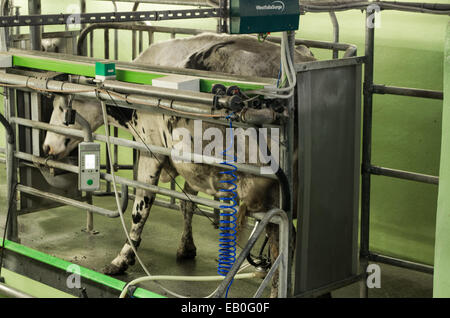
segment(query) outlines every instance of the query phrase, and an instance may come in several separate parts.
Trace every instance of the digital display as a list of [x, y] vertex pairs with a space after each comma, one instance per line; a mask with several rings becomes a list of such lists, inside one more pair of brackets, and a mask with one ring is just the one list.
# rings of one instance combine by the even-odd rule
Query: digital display
[[86, 155], [85, 156], [85, 169], [95, 169], [96, 167], [96, 156], [93, 154], [88, 154]]

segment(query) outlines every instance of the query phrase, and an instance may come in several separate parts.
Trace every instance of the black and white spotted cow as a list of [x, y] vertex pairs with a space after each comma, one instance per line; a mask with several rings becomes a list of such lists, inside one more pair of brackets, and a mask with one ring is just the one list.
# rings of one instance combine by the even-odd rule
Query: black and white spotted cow
[[[157, 43], [152, 45], [134, 61], [154, 65], [196, 69], [240, 75], [277, 78], [280, 65], [280, 46], [266, 41], [261, 43], [253, 36], [222, 35], [205, 33], [197, 36]], [[137, 177], [139, 181], [154, 185], [161, 181], [166, 182], [170, 181], [165, 171], [169, 171], [171, 176], [181, 175], [186, 181], [184, 190], [189, 194], [194, 195], [201, 191], [215, 197], [221, 196], [217, 190], [224, 186], [219, 181], [225, 177], [219, 173], [220, 168], [204, 164], [175, 162], [169, 157], [141, 152], [139, 160]], [[108, 118], [112, 125], [129, 130], [136, 140], [144, 139], [145, 143], [169, 148], [173, 147], [172, 131], [177, 128], [186, 128], [193, 134], [193, 120], [180, 118], [138, 110], [121, 109], [119, 115], [116, 108], [108, 106]], [[279, 206], [279, 194], [277, 181], [242, 173], [238, 173], [237, 192], [240, 203], [239, 213], [240, 217], [247, 212], [263, 212]], [[141, 241], [141, 234], [153, 203], [155, 195], [149, 191], [137, 190], [132, 215], [131, 237], [137, 247]], [[196, 249], [192, 233], [192, 216], [195, 208], [192, 203], [181, 201], [181, 210], [184, 220], [183, 232], [177, 254], [177, 259], [189, 259], [196, 257]], [[68, 155], [77, 145], [80, 140], [68, 139], [63, 136], [48, 131], [43, 147], [46, 154], [61, 158]], [[103, 124], [100, 104], [94, 101], [88, 102], [74, 99], [72, 107], [89, 121], [93, 131]], [[111, 275], [123, 273], [129, 266], [135, 264], [135, 256], [129, 244], [125, 243], [118, 255], [105, 269], [105, 273]], [[64, 109], [69, 99], [64, 96], [57, 96], [54, 101], [54, 108], [51, 118], [51, 125], [63, 125]], [[271, 256], [274, 260], [278, 255], [278, 239], [277, 226], [267, 227], [271, 252]], [[295, 51], [295, 62], [311, 61], [315, 59], [307, 48], [303, 47]], [[277, 280], [274, 278], [271, 296], [277, 296]], [[210, 127], [225, 129], [225, 127], [203, 122], [203, 129]], [[82, 128], [75, 124], [73, 128]]]

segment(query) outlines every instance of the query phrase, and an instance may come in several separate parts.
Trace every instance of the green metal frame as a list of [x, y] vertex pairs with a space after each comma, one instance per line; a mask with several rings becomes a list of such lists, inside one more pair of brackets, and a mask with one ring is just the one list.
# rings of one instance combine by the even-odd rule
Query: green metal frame
[[[54, 55], [46, 53], [24, 52], [18, 50], [14, 50], [8, 53], [12, 55], [13, 67], [34, 69], [91, 77], [95, 77], [95, 63], [105, 60], [82, 57], [58, 55]], [[33, 249], [10, 240], [5, 240], [5, 255], [7, 260], [10, 253], [13, 264], [16, 257], [23, 257], [33, 263], [37, 263], [32, 266], [41, 266], [53, 268], [54, 271], [64, 273], [73, 263], [64, 260]], [[158, 68], [153, 68], [143, 65], [134, 65], [131, 63], [117, 62], [116, 67], [116, 80], [131, 83], [151, 85], [153, 79], [167, 76], [176, 71], [171, 71], [164, 73], [163, 68], [160, 73]], [[200, 88], [201, 92], [210, 92], [213, 85], [219, 83], [226, 86], [237, 85], [244, 91], [261, 89], [270, 84], [272, 79], [264, 79], [252, 81], [245, 78], [240, 78], [236, 81], [230, 76], [208, 77], [207, 74], [200, 74]], [[122, 291], [127, 283], [76, 264], [80, 269], [80, 276], [84, 279], [96, 284], [100, 284], [118, 292]], [[141, 288], [137, 288], [132, 296], [139, 298], [160, 298], [165, 297]], [[190, 70], [186, 70], [185, 73], [190, 74]]]
[[[37, 261], [51, 266], [61, 270], [66, 271], [73, 263], [64, 260], [47, 254], [9, 240], [5, 240], [5, 249]], [[118, 295], [128, 283], [122, 281], [87, 268], [74, 264], [80, 267], [80, 274], [81, 278], [101, 284], [118, 291]], [[142, 288], [137, 288], [134, 293], [133, 296], [137, 298], [163, 298], [165, 297]], [[3, 241], [0, 237], [0, 242], [4, 242]]]
[[[95, 77], [95, 63], [97, 60], [93, 59], [89, 62], [70, 61], [59, 59], [53, 59], [45, 57], [32, 56], [28, 56], [12, 53], [13, 59], [13, 67], [22, 67], [41, 70], [59, 72], [76, 75], [91, 77]], [[116, 80], [131, 83], [151, 85], [153, 79], [164, 77], [170, 74], [168, 74], [146, 71], [140, 71], [122, 68], [119, 63], [116, 67]], [[268, 83], [248, 83], [218, 79], [200, 78], [200, 92], [210, 92], [214, 84], [219, 83], [227, 86], [238, 85], [243, 91], [250, 90], [256, 90], [264, 88]]]

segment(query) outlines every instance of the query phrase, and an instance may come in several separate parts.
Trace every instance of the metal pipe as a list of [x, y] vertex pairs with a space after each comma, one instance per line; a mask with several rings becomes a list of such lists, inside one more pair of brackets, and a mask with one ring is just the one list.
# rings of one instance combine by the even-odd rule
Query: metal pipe
[[439, 185], [439, 177], [435, 176], [417, 173], [382, 167], [374, 166], [370, 166], [370, 173], [374, 175], [380, 175], [392, 177], [396, 178], [425, 183]]
[[[333, 39], [334, 43], [339, 43], [339, 24], [336, 15], [334, 11], [330, 11], [329, 13], [329, 17], [330, 16], [333, 28]], [[337, 49], [333, 49], [332, 59], [336, 59], [340, 56], [338, 56], [339, 52]]]
[[[176, 155], [172, 153], [173, 149], [152, 145], [145, 145], [141, 142], [133, 141], [121, 138], [110, 137], [111, 144], [132, 148], [140, 151], [149, 152], [166, 156], [170, 156], [174, 159], [178, 159], [183, 160], [190, 159], [191, 162], [203, 162], [215, 166], [223, 168], [220, 158], [211, 157], [193, 153], [183, 153]], [[51, 125], [46, 123], [34, 121], [18, 117], [14, 117], [10, 119], [10, 122], [29, 127], [32, 127], [49, 131], [60, 134], [77, 138], [83, 138], [83, 132], [79, 130], [71, 128]], [[238, 167], [239, 172], [248, 173], [272, 179], [277, 179], [276, 174], [261, 174], [261, 167], [253, 165], [236, 163], [236, 167]], [[106, 142], [106, 138], [104, 135], [92, 133], [92, 138], [99, 141]]]
[[[8, 219], [8, 223], [6, 225], [7, 229], [7, 233], [6, 235], [7, 239], [14, 241], [18, 241], [18, 231], [17, 208], [16, 199], [10, 200], [8, 199], [16, 196], [16, 191], [14, 190], [14, 186], [17, 182], [17, 163], [14, 157], [14, 152], [16, 148], [16, 143], [7, 143], [6, 146], [6, 196], [7, 200], [6, 211], [9, 211], [10, 215]], [[4, 91], [4, 114], [7, 121], [11, 123], [10, 119], [15, 116], [15, 93], [13, 89], [6, 88]], [[12, 134], [15, 135], [15, 127], [12, 127]]]
[[[208, 7], [212, 6], [211, 0], [190, 0], [192, 1], [186, 0], [140, 0], [138, 1], [144, 3], [161, 4], [178, 5], [199, 6], [203, 6]], [[119, 0], [122, 2], [136, 2], [136, 0]], [[100, 0], [103, 1], [112, 1], [110, 0]]]
[[[192, 195], [187, 196], [186, 194], [149, 184], [117, 176], [115, 176], [116, 182], [124, 186], [136, 188], [149, 191], [154, 193], [177, 198], [178, 199], [186, 201], [192, 201], [199, 204], [209, 206], [213, 208], [219, 208], [222, 204], [221, 202]], [[78, 167], [76, 166], [56, 161], [34, 156], [33, 155], [21, 152], [16, 152], [15, 157], [20, 159], [47, 165], [47, 166], [69, 171], [74, 173], [78, 173]], [[112, 176], [113, 175], [101, 172], [100, 175], [101, 179], [112, 182]], [[102, 209], [104, 211], [99, 214], [107, 215], [106, 214], [112, 215], [109, 217], [115, 217], [119, 215], [116, 211], [113, 215], [111, 211]], [[91, 205], [89, 210], [95, 213], [100, 213], [97, 211], [92, 211]], [[72, 200], [78, 204], [79, 201]], [[103, 212], [108, 211], [108, 213]]]
[[394, 266], [401, 267], [413, 270], [430, 274], [434, 274], [434, 267], [429, 265], [413, 262], [403, 260], [388, 256], [378, 254], [374, 253], [370, 253], [369, 256], [369, 260], [375, 262], [383, 263]]
[[93, 135], [91, 127], [88, 121], [81, 115], [77, 112], [75, 116], [75, 120], [82, 128], [82, 129], [84, 136], [84, 141], [87, 142], [92, 142], [93, 140]]
[[0, 122], [4, 127], [6, 131], [7, 139], [7, 143], [12, 144], [16, 143], [15, 142], [15, 135], [12, 127], [10, 124], [3, 115], [3, 114], [0, 113]]
[[[84, 141], [87, 142], [93, 142], [92, 130], [88, 121], [82, 116], [77, 112], [76, 112], [75, 116], [75, 120], [82, 128], [82, 130], [84, 134]], [[94, 231], [94, 220], [93, 213], [88, 210], [87, 212], [86, 219], [86, 232], [91, 233], [95, 232]], [[87, 191], [85, 195], [86, 197], [86, 202], [91, 205], [93, 204], [92, 192]]]
[[[360, 296], [364, 298], [368, 298], [368, 288], [366, 283], [369, 249], [370, 210], [370, 200], [371, 178], [370, 168], [371, 164], [372, 132], [372, 122], [373, 100], [372, 87], [373, 83], [374, 61], [374, 28], [369, 28], [366, 23], [365, 50], [365, 55], [366, 61], [364, 65], [364, 79], [363, 102], [364, 107], [363, 112], [362, 163], [361, 203], [360, 238], [360, 270], [362, 275], [362, 279], [360, 283]], [[370, 18], [370, 13], [366, 10], [366, 19]]]
[[372, 85], [373, 93], [378, 94], [387, 94], [404, 96], [419, 97], [433, 99], [443, 100], [443, 92], [441, 91], [427, 90], [423, 89], [409, 88], [390, 86], [382, 85]]
[[[7, 27], [3, 27], [1, 28], [0, 29], [0, 52], [4, 52], [8, 51], [9, 46], [10, 42], [10, 29]], [[10, 14], [9, 5], [9, 0], [1, 0], [0, 7], [2, 17]]]
[[97, 24], [92, 24], [82, 30], [79, 36], [77, 46], [77, 54], [81, 56], [83, 42], [85, 41], [87, 35], [91, 33], [94, 29], [101, 29], [108, 28], [118, 30], [131, 30], [151, 32], [152, 33], [157, 32], [166, 33], [170, 33], [174, 32], [180, 34], [184, 34], [197, 35], [206, 31], [198, 29], [180, 28], [176, 28], [157, 26], [152, 26], [136, 24], [122, 23], [95, 23]]
[[[32, 162], [35, 164], [44, 165], [46, 166], [63, 170], [73, 173], [78, 174], [80, 169], [76, 166], [53, 160], [49, 160], [45, 158], [39, 157], [26, 153], [18, 151], [14, 153], [14, 157], [18, 159], [25, 160]], [[127, 185], [122, 185], [121, 194], [121, 203], [122, 211], [126, 211], [128, 204], [128, 189]], [[108, 210], [102, 210], [105, 211], [110, 211], [107, 213], [102, 212], [100, 213], [109, 217], [116, 217], [120, 215], [117, 211], [113, 212]], [[92, 212], [99, 213], [89, 208], [88, 210]], [[93, 206], [90, 202], [89, 206]], [[79, 202], [74, 200], [72, 201]]]
[[[335, 50], [342, 51], [346, 51], [350, 49], [357, 49], [354, 45], [342, 43], [338, 43], [323, 41], [310, 40], [300, 39], [295, 39], [295, 45], [299, 45], [302, 44], [308, 47], [323, 49]], [[270, 36], [265, 40], [275, 43], [281, 43], [281, 38], [279, 37]]]
[[[42, 27], [38, 25], [36, 26], [30, 26], [30, 31], [31, 49], [34, 50], [41, 51], [41, 39]], [[29, 15], [40, 15], [41, 13], [41, 1], [39, 0], [28, 0], [28, 7]]]
[[[117, 98], [113, 98], [113, 94], [102, 91], [97, 91], [95, 87], [91, 86], [52, 80], [45, 82], [47, 90], [66, 92], [81, 97], [98, 100], [99, 98], [107, 101], [114, 100], [117, 105], [129, 108], [138, 109], [129, 104], [140, 105], [142, 109], [150, 111], [154, 110], [160, 112], [171, 113], [169, 109], [196, 114], [211, 115], [212, 113], [226, 116], [226, 112], [222, 110], [217, 111], [212, 109], [212, 105], [206, 105], [205, 100], [205, 95], [209, 95], [212, 101], [213, 96], [205, 93], [182, 92], [172, 89], [165, 89], [158, 93], [159, 89], [146, 85], [141, 85], [141, 92], [144, 94], [130, 94], [123, 96], [127, 101]], [[0, 80], [0, 82], [8, 84], [20, 85], [26, 87], [42, 87], [43, 81], [34, 77], [12, 74], [4, 74]], [[234, 102], [233, 98], [237, 96], [228, 96], [220, 99], [219, 103], [227, 107]], [[162, 99], [162, 96], [169, 97], [168, 91], [173, 91], [173, 95], [168, 99]], [[156, 98], [145, 94], [150, 91], [156, 94]], [[28, 91], [31, 89], [21, 88], [23, 90]], [[113, 87], [111, 82], [108, 87]], [[137, 87], [133, 89], [137, 92]], [[131, 86], [124, 85], [129, 88]], [[193, 98], [188, 101], [191, 96]], [[165, 110], [161, 106], [166, 108]]]
[[48, 192], [41, 191], [34, 188], [18, 184], [17, 190], [34, 196], [41, 197], [55, 201], [64, 204], [68, 205], [102, 215], [110, 218], [114, 218], [119, 216], [118, 212], [105, 209], [89, 204], [68, 198]]
[[279, 217], [278, 223], [280, 227], [279, 232], [280, 237], [279, 242], [280, 256], [282, 255], [279, 278], [278, 298], [287, 298], [287, 287], [288, 281], [287, 268], [288, 264], [289, 226], [289, 222], [287, 214], [283, 210], [277, 209], [272, 209], [265, 214], [263, 219], [260, 221], [253, 234], [249, 239], [246, 245], [238, 257], [233, 266], [225, 278], [220, 284], [213, 296], [214, 298], [223, 297], [224, 294], [228, 286], [255, 244], [259, 236], [260, 236], [267, 225], [274, 217]]
[[26, 293], [16, 289], [12, 287], [0, 282], [0, 294], [9, 298], [36, 298]]
[[[102, 83], [104, 88], [122, 93], [132, 94], [147, 95], [149, 96], [167, 99], [174, 99], [204, 104], [207, 105], [212, 106], [214, 102], [214, 95], [207, 93], [198, 92], [165, 88], [139, 84], [129, 83], [113, 80], [106, 80]], [[230, 106], [230, 96], [219, 97], [217, 101], [219, 106], [226, 107]]]

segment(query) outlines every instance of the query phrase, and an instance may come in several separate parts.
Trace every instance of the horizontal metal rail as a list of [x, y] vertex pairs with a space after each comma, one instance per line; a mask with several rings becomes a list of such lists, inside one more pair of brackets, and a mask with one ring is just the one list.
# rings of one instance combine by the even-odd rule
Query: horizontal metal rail
[[[190, 0], [192, 1], [186, 0], [140, 0], [139, 3], [163, 4], [173, 5], [177, 5], [198, 6], [208, 6], [208, 7], [212, 6], [211, 1], [205, 0]], [[136, 0], [118, 0], [115, 2], [131, 2], [136, 3]], [[113, 1], [114, 3], [114, 0], [99, 0], [101, 1], [105, 1], [109, 2]]]
[[382, 263], [395, 266], [409, 269], [430, 274], [434, 274], [434, 267], [429, 265], [413, 262], [400, 259], [388, 256], [378, 254], [370, 252], [368, 257], [370, 261]]
[[[310, 48], [315, 48], [332, 50], [345, 51], [344, 57], [352, 57], [356, 55], [357, 51], [357, 47], [354, 45], [343, 43], [331, 42], [312, 40], [299, 39], [295, 39], [295, 45], [300, 45], [302, 44]], [[281, 43], [281, 38], [279, 37], [270, 36], [265, 40], [276, 43]]]
[[17, 190], [34, 196], [41, 197], [57, 202], [68, 205], [91, 212], [105, 216], [111, 218], [119, 217], [119, 213], [116, 211], [112, 211], [76, 200], [70, 199], [66, 197], [43, 191], [30, 187], [19, 184], [17, 186]]
[[95, 30], [101, 29], [106, 30], [125, 30], [147, 32], [150, 34], [157, 33], [183, 34], [188, 35], [196, 35], [205, 32], [205, 30], [186, 28], [178, 28], [158, 26], [154, 26], [135, 24], [108, 23], [96, 23], [88, 26], [81, 31], [77, 41], [77, 54], [82, 55], [83, 51], [83, 47], [86, 39], [88, 35]]
[[379, 175], [397, 178], [407, 180], [420, 182], [425, 183], [439, 185], [439, 176], [434, 176], [423, 174], [393, 169], [382, 167], [374, 166], [370, 166], [369, 172], [373, 175]]
[[405, 96], [416, 97], [427, 98], [432, 99], [443, 100], [443, 92], [441, 91], [430, 90], [411, 88], [399, 87], [382, 85], [378, 85], [374, 84], [372, 87], [373, 93], [378, 94], [385, 94]]
[[[108, 92], [103, 89], [98, 90], [95, 86], [77, 84], [53, 80], [48, 81], [28, 76], [12, 74], [4, 74], [0, 80], [2, 83], [20, 86], [18, 89], [24, 90], [49, 92], [48, 91], [72, 94], [77, 96], [96, 100], [101, 99], [127, 108], [138, 109], [132, 106], [137, 105], [146, 106], [147, 110], [152, 110], [169, 113], [176, 115], [183, 115], [178, 112], [186, 112], [192, 115], [211, 115], [213, 114], [226, 116], [226, 113], [223, 109], [218, 111], [213, 109], [213, 104], [208, 105], [196, 102], [195, 92], [192, 96], [193, 100], [188, 100], [187, 94], [182, 93], [181, 95], [174, 89], [166, 89], [165, 92], [169, 90], [173, 91], [173, 95], [168, 99], [162, 99], [157, 96], [151, 97], [144, 94], [129, 94], [120, 98], [113, 92]], [[232, 100], [231, 99], [224, 97], [220, 103], [225, 106]], [[197, 93], [199, 98], [203, 101], [205, 93]], [[147, 86], [149, 85], [142, 85], [141, 88], [144, 93]]]
[[114, 12], [93, 13], [61, 14], [35, 15], [4, 16], [0, 16], [0, 27], [28, 26], [51, 25], [81, 24], [105, 22], [126, 22], [149, 21], [175, 20], [180, 19], [219, 18], [222, 11], [219, 8], [208, 8], [204, 9], [164, 10], [166, 11]]
[[[152, 145], [144, 145], [143, 143], [115, 137], [110, 137], [110, 144], [136, 149], [140, 151], [152, 153], [171, 157], [174, 159], [181, 159], [185, 160], [190, 158], [190, 162], [199, 162], [223, 168], [221, 163], [223, 159], [192, 153], [182, 153], [175, 156], [172, 152], [173, 149]], [[84, 135], [82, 130], [59, 126], [52, 125], [45, 123], [17, 117], [11, 117], [9, 122], [28, 127], [50, 131], [55, 133], [82, 139]], [[265, 167], [246, 164], [237, 163], [233, 164], [238, 168], [239, 172], [247, 173], [271, 179], [278, 180], [275, 174], [261, 174], [261, 168]], [[104, 142], [106, 142], [106, 138], [104, 135], [93, 133], [93, 140]]]
[[[21, 164], [30, 167], [37, 169], [36, 165], [31, 162], [39, 162], [43, 165], [47, 165], [48, 167], [60, 169], [69, 172], [74, 173], [78, 173], [78, 168], [75, 166], [64, 166], [64, 163], [60, 162], [63, 165], [56, 165], [51, 161], [47, 161], [42, 158], [37, 157], [33, 157], [33, 155], [21, 152], [16, 152], [15, 157], [19, 159], [26, 160], [26, 162], [21, 162]], [[163, 199], [165, 198], [158, 199], [158, 198], [154, 200], [154, 205], [174, 210], [180, 210], [180, 205], [175, 203], [171, 203], [169, 199]], [[212, 212], [204, 209], [198, 208], [193, 213], [197, 215], [210, 217], [215, 219], [216, 215]], [[124, 198], [125, 192], [123, 191], [128, 191], [128, 187], [124, 185], [120, 194], [121, 196], [122, 211], [125, 212], [126, 208], [123, 208], [127, 205], [122, 198]], [[114, 195], [114, 193], [102, 192], [94, 192], [93, 195], [96, 196]], [[133, 201], [135, 200], [135, 195], [128, 192], [127, 199]], [[41, 210], [34, 211], [36, 210], [21, 210], [20, 213], [23, 214], [36, 212]], [[5, 158], [0, 158], [0, 163], [6, 163]], [[81, 198], [82, 200], [86, 198]]]
[[[118, 176], [115, 176], [116, 183], [126, 186], [138, 189], [146, 190], [156, 194], [159, 194], [175, 198], [180, 200], [193, 202], [197, 204], [208, 206], [219, 210], [223, 204], [219, 201], [208, 199], [194, 195], [190, 195], [161, 187], [133, 180]], [[15, 156], [16, 158], [45, 165], [49, 167], [56, 168], [74, 173], [78, 173], [78, 168], [77, 166], [64, 163], [54, 160], [49, 160], [45, 158], [38, 157], [22, 152], [15, 152]], [[102, 209], [102, 212], [93, 210], [93, 206], [85, 204], [80, 205], [79, 201], [71, 200], [76, 202], [70, 202], [67, 204], [86, 209], [85, 205], [89, 206], [89, 210], [93, 212], [108, 215], [110, 211]], [[111, 174], [100, 172], [100, 178], [107, 181], [114, 182]], [[48, 197], [51, 199], [55, 199], [55, 201], [60, 202], [61, 198], [66, 198], [59, 196], [54, 198]], [[25, 189], [25, 192], [32, 190]]]

